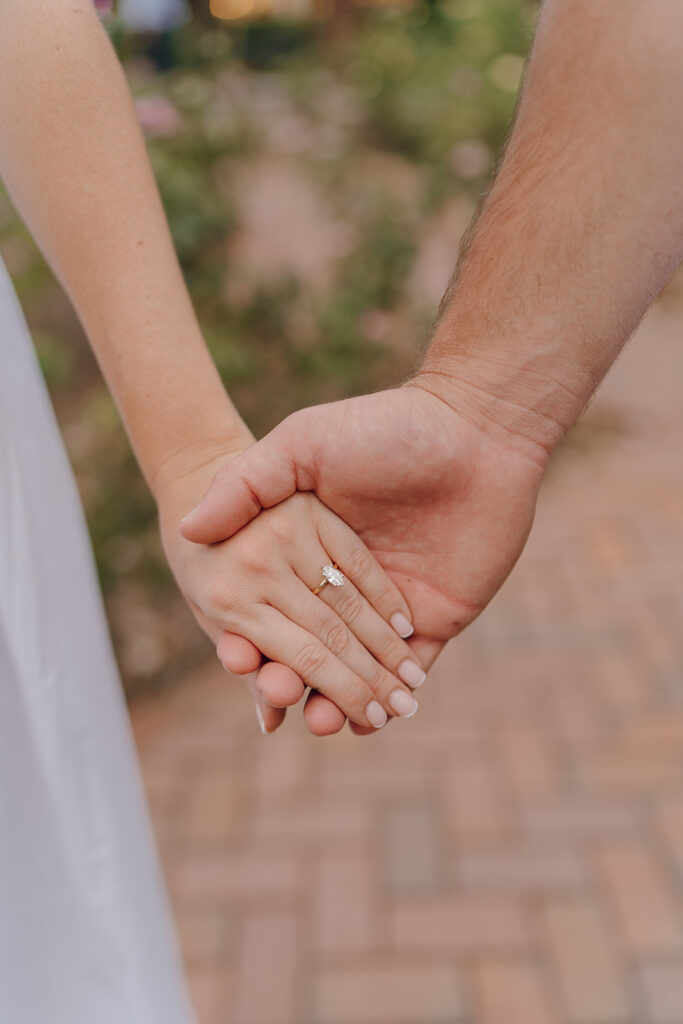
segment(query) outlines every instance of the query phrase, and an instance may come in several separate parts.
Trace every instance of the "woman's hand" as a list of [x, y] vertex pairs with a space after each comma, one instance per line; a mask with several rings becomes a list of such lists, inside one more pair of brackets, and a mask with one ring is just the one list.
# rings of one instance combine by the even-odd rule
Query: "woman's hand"
[[[261, 671], [258, 681], [261, 714], [265, 717], [272, 708], [287, 708], [302, 698], [306, 684], [314, 689], [304, 710], [309, 727], [318, 735], [338, 731], [347, 717], [362, 728], [379, 729], [390, 716], [411, 716], [418, 707], [410, 689], [425, 680], [423, 670], [399, 633], [408, 633], [411, 615], [402, 594], [353, 531], [311, 494], [298, 494], [257, 518], [228, 542], [200, 547], [181, 538], [177, 524], [205, 490], [216, 468], [215, 462], [157, 488], [165, 552], [180, 586], [203, 629], [217, 645], [218, 654], [233, 663], [234, 657], [235, 634], [251, 642], [273, 663]], [[343, 586], [326, 585], [316, 597], [312, 592], [322, 579], [322, 565], [337, 563], [346, 578]], [[340, 709], [335, 716], [318, 694], [326, 695]], [[277, 711], [266, 724], [270, 732], [278, 723]], [[245, 646], [247, 665], [254, 652]]]
[[184, 535], [201, 544], [220, 542], [298, 489], [309, 488], [359, 534], [410, 603], [415, 631], [409, 646], [427, 669], [445, 643], [476, 618], [503, 583], [521, 552], [529, 532], [548, 453], [524, 433], [518, 434], [479, 412], [486, 392], [481, 384], [468, 386], [449, 380], [450, 391], [437, 391], [438, 383], [420, 376], [411, 386], [299, 411], [221, 470], [199, 508], [181, 525]]

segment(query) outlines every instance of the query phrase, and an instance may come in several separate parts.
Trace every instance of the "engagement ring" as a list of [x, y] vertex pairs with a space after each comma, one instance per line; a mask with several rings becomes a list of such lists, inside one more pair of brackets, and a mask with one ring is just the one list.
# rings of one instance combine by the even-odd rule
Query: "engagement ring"
[[335, 563], [322, 565], [322, 572], [323, 578], [319, 585], [312, 591], [314, 595], [318, 595], [323, 588], [329, 583], [335, 586], [343, 586], [345, 580], [344, 576]]

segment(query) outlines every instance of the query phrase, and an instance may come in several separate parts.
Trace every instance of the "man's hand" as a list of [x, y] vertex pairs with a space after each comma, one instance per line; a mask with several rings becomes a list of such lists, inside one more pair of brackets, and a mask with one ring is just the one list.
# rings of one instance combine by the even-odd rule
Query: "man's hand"
[[312, 490], [359, 533], [399, 584], [412, 609], [416, 633], [411, 643], [426, 666], [443, 644], [478, 614], [505, 579], [525, 543], [548, 454], [580, 413], [647, 308], [683, 256], [683, 132], [683, 5], [677, 0], [545, 0], [513, 129], [498, 173], [462, 253], [456, 277], [446, 295], [423, 369], [410, 387], [297, 413], [219, 475], [199, 510], [188, 518], [182, 532], [201, 543], [228, 537], [261, 511], [298, 490]]
[[[255, 516], [299, 490], [311, 490], [358, 533], [401, 589], [411, 608], [416, 633], [409, 642], [425, 668], [431, 664], [447, 640], [457, 634], [479, 614], [504, 581], [521, 552], [529, 532], [547, 454], [541, 447], [491, 429], [483, 416], [473, 414], [473, 405], [463, 400], [460, 412], [419, 379], [415, 383], [395, 390], [303, 410], [292, 415], [266, 437], [220, 470], [200, 505], [180, 525], [186, 539], [205, 544], [227, 539]], [[331, 732], [342, 726], [339, 711], [320, 698], [312, 704], [314, 721], [306, 717], [313, 732]]]

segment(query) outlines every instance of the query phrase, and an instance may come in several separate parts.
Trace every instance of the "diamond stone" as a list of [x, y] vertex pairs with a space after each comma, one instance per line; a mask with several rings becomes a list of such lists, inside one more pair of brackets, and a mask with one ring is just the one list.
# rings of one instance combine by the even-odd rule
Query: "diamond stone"
[[325, 580], [334, 586], [340, 586], [344, 584], [344, 576], [340, 570], [333, 565], [329, 564], [322, 567], [322, 573]]

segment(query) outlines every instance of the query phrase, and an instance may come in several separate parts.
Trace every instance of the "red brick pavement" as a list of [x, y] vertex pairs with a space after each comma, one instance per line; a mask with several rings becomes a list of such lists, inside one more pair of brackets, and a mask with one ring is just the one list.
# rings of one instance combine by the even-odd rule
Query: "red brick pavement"
[[655, 308], [576, 435], [591, 442], [584, 451], [573, 445], [558, 456], [542, 496], [535, 533], [518, 568], [484, 617], [446, 651], [420, 694], [421, 712], [369, 739], [310, 737], [295, 717], [275, 736], [263, 739], [256, 727], [250, 700], [213, 662], [173, 693], [136, 706], [133, 714], [149, 795], [201, 1024], [683, 1024], [683, 465], [679, 454], [683, 435], [681, 302], [671, 291]]

